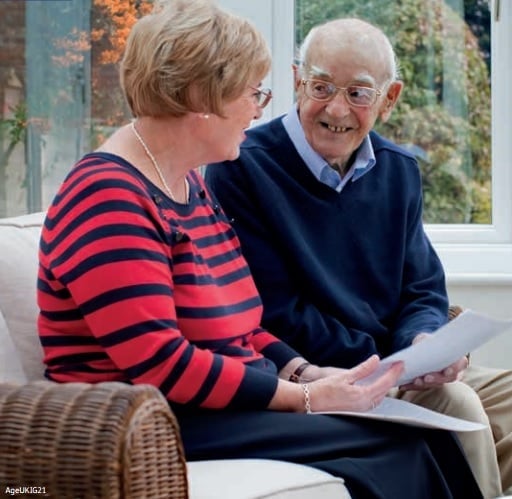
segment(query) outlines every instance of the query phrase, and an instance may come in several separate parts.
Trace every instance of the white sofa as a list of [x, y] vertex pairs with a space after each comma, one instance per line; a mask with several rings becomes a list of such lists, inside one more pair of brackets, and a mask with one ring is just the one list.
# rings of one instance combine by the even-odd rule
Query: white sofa
[[[16, 217], [0, 219], [0, 384], [13, 383], [22, 386], [34, 381], [43, 379], [42, 351], [37, 337], [36, 326], [37, 309], [35, 300], [36, 292], [37, 256], [40, 229], [44, 218], [43, 212]], [[219, 455], [219, 460], [187, 463], [188, 492], [190, 499], [252, 499], [261, 498], [290, 499], [331, 498], [342, 499], [350, 496], [342, 480], [316, 469], [284, 462], [265, 460], [223, 460]], [[8, 462], [8, 456], [1, 454], [6, 451], [0, 448], [0, 488], [10, 484], [2, 483], [2, 463]], [[147, 491], [129, 495], [135, 499], [146, 497]]]

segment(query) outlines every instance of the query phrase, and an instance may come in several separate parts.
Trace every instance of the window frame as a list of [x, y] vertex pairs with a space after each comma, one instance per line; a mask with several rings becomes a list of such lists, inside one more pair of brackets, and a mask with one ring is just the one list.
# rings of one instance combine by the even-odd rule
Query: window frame
[[[491, 12], [491, 52], [492, 56], [491, 73], [492, 95], [491, 100], [492, 114], [492, 225], [465, 224], [426, 224], [425, 229], [444, 265], [448, 282], [452, 284], [512, 285], [512, 168], [509, 164], [512, 157], [512, 141], [509, 136], [512, 129], [512, 67], [506, 63], [512, 59], [512, 2], [501, 2], [492, 0], [490, 4]], [[239, 2], [235, 0], [219, 0], [220, 4], [236, 13], [251, 19], [262, 32], [268, 41], [273, 58], [272, 71], [266, 82], [272, 89], [275, 97], [262, 118], [266, 120], [287, 112], [293, 104], [293, 83], [291, 67], [294, 55], [294, 0], [259, 0], [257, 8], [250, 2]]]

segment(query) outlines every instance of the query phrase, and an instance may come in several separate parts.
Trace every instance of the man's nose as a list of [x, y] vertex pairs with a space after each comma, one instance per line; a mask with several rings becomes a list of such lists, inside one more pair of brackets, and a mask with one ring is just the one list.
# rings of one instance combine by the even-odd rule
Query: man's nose
[[339, 91], [332, 100], [328, 102], [326, 106], [326, 110], [330, 115], [337, 116], [345, 116], [349, 114], [351, 110], [351, 108], [345, 96], [342, 91]]

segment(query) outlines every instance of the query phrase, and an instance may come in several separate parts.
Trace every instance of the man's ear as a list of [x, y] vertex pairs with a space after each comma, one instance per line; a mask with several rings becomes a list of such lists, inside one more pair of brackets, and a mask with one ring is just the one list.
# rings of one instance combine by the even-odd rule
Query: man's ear
[[397, 80], [392, 82], [387, 90], [385, 98], [382, 103], [380, 108], [379, 116], [382, 122], [386, 122], [389, 118], [399, 98], [403, 88], [403, 81]]
[[299, 89], [301, 84], [301, 79], [299, 67], [295, 62], [292, 66], [293, 73], [294, 79], [294, 89], [296, 93]]

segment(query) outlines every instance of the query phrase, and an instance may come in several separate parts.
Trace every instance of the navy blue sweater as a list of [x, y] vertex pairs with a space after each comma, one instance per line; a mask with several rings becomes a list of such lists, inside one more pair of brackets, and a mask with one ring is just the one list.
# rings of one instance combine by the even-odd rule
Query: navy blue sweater
[[351, 367], [376, 352], [382, 357], [407, 346], [418, 332], [432, 332], [446, 321], [448, 303], [442, 266], [425, 233], [422, 222], [421, 174], [413, 156], [373, 132], [370, 136], [376, 157], [376, 166], [358, 180], [348, 182], [341, 194], [319, 182], [299, 157], [279, 118], [249, 131], [238, 160], [208, 166], [206, 179], [234, 226], [262, 297], [264, 308], [263, 324], [311, 361], [324, 365]]

